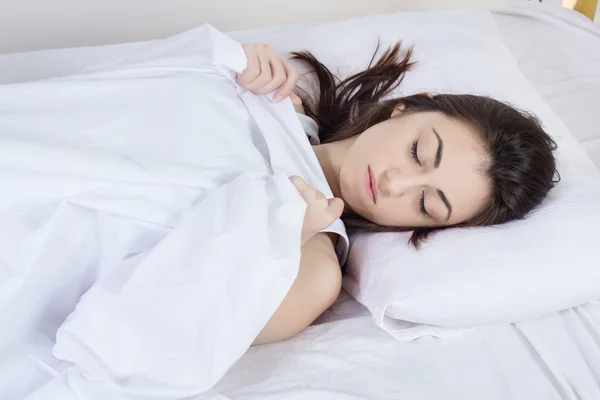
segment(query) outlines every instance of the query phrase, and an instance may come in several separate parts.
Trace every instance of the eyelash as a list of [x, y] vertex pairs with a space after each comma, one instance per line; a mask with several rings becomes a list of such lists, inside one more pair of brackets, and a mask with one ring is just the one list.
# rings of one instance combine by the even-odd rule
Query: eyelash
[[420, 212], [425, 216], [429, 216], [425, 208], [424, 199], [424, 192], [423, 190], [419, 203]]
[[420, 166], [421, 166], [421, 163], [418, 157], [417, 151], [418, 149], [418, 141], [416, 141], [412, 143], [411, 154], [416, 163]]
[[[414, 141], [411, 148], [411, 153], [413, 158], [418, 165], [421, 166], [421, 163], [418, 157], [418, 141]], [[425, 216], [429, 216], [425, 208], [424, 199], [425, 194], [423, 190], [421, 197], [419, 201], [419, 208], [421, 213]]]

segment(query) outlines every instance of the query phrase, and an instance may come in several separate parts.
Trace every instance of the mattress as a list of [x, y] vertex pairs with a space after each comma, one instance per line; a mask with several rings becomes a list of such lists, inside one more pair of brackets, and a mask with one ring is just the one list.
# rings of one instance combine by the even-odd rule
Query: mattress
[[[195, 399], [311, 399], [315, 400], [396, 399], [435, 400], [444, 399], [529, 400], [600, 399], [600, 304], [588, 304], [532, 321], [483, 329], [448, 339], [423, 338], [409, 342], [399, 342], [377, 327], [368, 311], [343, 292], [335, 304], [310, 327], [292, 340], [251, 349], [216, 386], [213, 394], [202, 395]], [[555, 8], [529, 5], [495, 13], [496, 21], [505, 41], [519, 62], [524, 73], [544, 98], [595, 158], [596, 162], [600, 162], [600, 99], [600, 51], [600, 35], [577, 16]], [[147, 45], [142, 43], [124, 45], [52, 51], [0, 56], [0, 84], [67, 74], [84, 68], [110, 56], [118, 56]]]

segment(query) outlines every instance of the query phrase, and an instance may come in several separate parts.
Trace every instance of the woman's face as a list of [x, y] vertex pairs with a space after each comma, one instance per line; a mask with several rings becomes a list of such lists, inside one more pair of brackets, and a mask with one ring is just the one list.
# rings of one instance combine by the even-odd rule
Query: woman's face
[[339, 180], [341, 194], [345, 202], [354, 212], [379, 225], [406, 227], [422, 227], [454, 225], [471, 219], [485, 207], [491, 192], [490, 182], [485, 173], [489, 158], [476, 132], [464, 123], [446, 116], [439, 112], [424, 112], [406, 113], [396, 110], [389, 119], [370, 128], [358, 136], [350, 148], [341, 166]]

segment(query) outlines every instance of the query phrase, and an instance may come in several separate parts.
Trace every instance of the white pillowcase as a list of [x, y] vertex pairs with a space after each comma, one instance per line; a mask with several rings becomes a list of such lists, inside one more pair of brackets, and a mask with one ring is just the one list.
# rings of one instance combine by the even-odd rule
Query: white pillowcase
[[522, 74], [516, 62], [500, 38], [493, 18], [486, 12], [428, 12], [390, 15], [307, 28], [297, 28], [239, 33], [232, 35], [240, 41], [273, 43], [281, 50], [309, 49], [333, 70], [343, 74], [365, 68], [380, 36], [383, 47], [399, 40], [414, 47], [414, 58], [418, 63], [402, 84], [397, 95], [406, 95], [423, 91], [484, 94], [534, 112], [559, 145], [559, 165], [562, 181], [551, 193], [551, 198], [522, 221], [486, 228], [453, 229], [433, 235], [418, 252], [407, 243], [410, 233], [362, 235], [355, 237], [351, 249], [344, 286], [357, 300], [369, 308], [378, 324], [400, 339], [410, 339], [424, 335], [451, 336], [477, 327], [518, 321], [537, 317], [586, 302], [600, 297], [600, 270], [597, 266], [596, 247], [600, 237], [600, 177], [586, 153], [561, 121], [544, 102]]

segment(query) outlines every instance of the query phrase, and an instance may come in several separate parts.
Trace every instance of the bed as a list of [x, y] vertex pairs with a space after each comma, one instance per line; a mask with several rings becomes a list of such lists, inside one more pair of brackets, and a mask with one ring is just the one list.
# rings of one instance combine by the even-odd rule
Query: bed
[[[600, 304], [590, 303], [536, 320], [479, 330], [444, 340], [428, 337], [408, 342], [398, 341], [376, 326], [369, 312], [343, 291], [336, 303], [309, 328], [294, 339], [280, 343], [252, 348], [217, 385], [212, 392], [194, 398], [199, 399], [313, 399], [342, 400], [365, 399], [408, 399], [425, 400], [444, 399], [529, 400], [533, 399], [556, 400], [574, 399], [593, 400], [600, 399]], [[600, 89], [600, 31], [574, 13], [551, 7], [523, 5], [494, 13], [494, 17], [504, 39], [531, 83], [583, 144], [600, 167]], [[138, 43], [112, 47], [75, 49], [0, 56], [0, 84], [69, 73], [92, 64], [110, 54], [123, 54], [145, 43]]]

